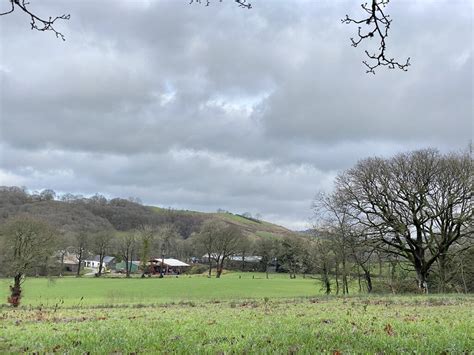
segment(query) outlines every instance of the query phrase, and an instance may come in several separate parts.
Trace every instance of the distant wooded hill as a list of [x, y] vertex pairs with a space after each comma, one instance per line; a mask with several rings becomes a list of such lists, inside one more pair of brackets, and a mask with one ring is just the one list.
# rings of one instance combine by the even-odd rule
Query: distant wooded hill
[[29, 193], [24, 187], [0, 187], [0, 223], [5, 222], [8, 218], [23, 214], [27, 214], [45, 221], [63, 232], [94, 231], [112, 228], [118, 231], [129, 231], [144, 225], [151, 225], [158, 226], [168, 224], [173, 224], [185, 240], [193, 233], [199, 231], [201, 224], [205, 221], [211, 219], [223, 221], [236, 226], [247, 236], [258, 238], [264, 238], [296, 236], [298, 233], [268, 222], [254, 218], [229, 212], [209, 213], [169, 209], [142, 205], [135, 199], [114, 198], [108, 199], [98, 194], [88, 198], [78, 195], [66, 194], [58, 196], [51, 190], [45, 190], [39, 193]]

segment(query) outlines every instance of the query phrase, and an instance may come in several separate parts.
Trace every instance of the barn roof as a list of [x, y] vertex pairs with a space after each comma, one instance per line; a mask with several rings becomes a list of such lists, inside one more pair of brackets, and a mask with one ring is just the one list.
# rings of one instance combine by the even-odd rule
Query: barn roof
[[[177, 259], [169, 258], [165, 258], [164, 260], [164, 264], [170, 266], [174, 267], [185, 266], [191, 266]], [[153, 261], [159, 263], [161, 263], [162, 259], [160, 258], [156, 258], [151, 261]]]

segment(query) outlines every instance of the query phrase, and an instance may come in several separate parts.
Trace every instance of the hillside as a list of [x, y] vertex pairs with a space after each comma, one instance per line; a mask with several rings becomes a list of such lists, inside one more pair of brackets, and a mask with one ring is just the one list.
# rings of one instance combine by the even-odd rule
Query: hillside
[[237, 226], [246, 235], [253, 238], [276, 238], [299, 235], [298, 234], [278, 225], [230, 213], [209, 213], [193, 211], [168, 209], [151, 206], [145, 206], [130, 200], [119, 198], [107, 199], [100, 195], [95, 195], [89, 198], [69, 194], [58, 197], [53, 192], [36, 194], [30, 194], [24, 189], [16, 187], [0, 187], [0, 224], [9, 218], [23, 214], [27, 214], [46, 221], [65, 233], [82, 230], [89, 231], [94, 231], [106, 228], [112, 228], [118, 231], [127, 231], [146, 224], [157, 226], [168, 224], [174, 225], [184, 240], [193, 233], [197, 232], [204, 221], [211, 219], [219, 220]]
[[299, 234], [286, 228], [272, 223], [243, 216], [239, 214], [234, 214], [229, 212], [221, 213], [209, 213], [194, 211], [176, 210], [164, 209], [159, 207], [149, 206], [157, 215], [169, 218], [174, 215], [175, 220], [184, 220], [193, 221], [197, 219], [201, 222], [205, 220], [213, 219], [237, 226], [240, 229], [248, 236], [258, 238], [277, 238], [300, 235]]

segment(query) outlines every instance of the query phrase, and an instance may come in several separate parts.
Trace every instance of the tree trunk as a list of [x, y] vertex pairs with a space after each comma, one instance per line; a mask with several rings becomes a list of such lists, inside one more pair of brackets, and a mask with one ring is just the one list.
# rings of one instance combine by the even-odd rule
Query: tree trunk
[[460, 264], [460, 273], [464, 288], [464, 293], [468, 294], [468, 290], [464, 274], [464, 270], [463, 261], [461, 257]]
[[364, 274], [367, 284], [367, 290], [369, 294], [371, 293], [373, 288], [372, 283], [370, 272], [369, 268], [368, 270], [367, 268], [365, 271], [364, 269]]
[[76, 277], [80, 277], [80, 273], [83, 260], [82, 261], [83, 257], [83, 252], [82, 247], [79, 252], [78, 259], [78, 266], [77, 270]]
[[160, 266], [160, 278], [163, 278], [165, 273], [164, 268], [164, 253], [163, 251], [162, 258]]
[[424, 254], [423, 250], [417, 250], [415, 256], [414, 265], [417, 277], [418, 287], [418, 288], [422, 293], [427, 294], [428, 292], [428, 285], [427, 280], [428, 272], [424, 266], [422, 261], [424, 260]]
[[101, 254], [99, 257], [99, 267], [97, 275], [96, 273], [97, 277], [101, 277], [103, 268], [103, 265], [104, 255]]
[[329, 274], [326, 265], [324, 265], [323, 268], [323, 282], [325, 286], [326, 290], [326, 295], [329, 295], [331, 292], [331, 287], [329, 278]]
[[217, 269], [216, 278], [220, 278], [221, 275], [223, 270], [223, 263], [218, 263], [217, 265]]
[[64, 259], [65, 253], [61, 253], [61, 265], [59, 273], [59, 277], [62, 277], [62, 273], [64, 268]]
[[125, 259], [124, 257], [125, 264], [126, 278], [129, 278], [130, 276], [130, 267], [131, 269], [130, 263], [128, 257], [126, 257]]
[[427, 272], [426, 271], [422, 269], [417, 269], [419, 270], [416, 270], [417, 275], [418, 287], [421, 292], [425, 294], [429, 294], [428, 293]]
[[393, 295], [394, 294], [396, 293], [396, 290], [394, 286], [393, 286], [395, 278], [395, 273], [396, 261], [391, 260], [390, 263], [391, 268], [390, 271], [390, 287]]
[[223, 272], [224, 267], [225, 257], [223, 256], [224, 257], [219, 257], [216, 262], [217, 268], [216, 278], [220, 278]]
[[21, 295], [22, 290], [21, 289], [21, 279], [23, 275], [22, 273], [18, 273], [14, 278], [14, 282], [13, 286], [10, 286], [10, 291], [11, 293], [9, 298], [8, 299], [8, 304], [9, 302], [12, 306], [16, 308], [20, 305]]
[[446, 271], [447, 263], [446, 256], [444, 253], [440, 254], [437, 261], [438, 261], [439, 273], [439, 282], [440, 280], [439, 288], [439, 292], [444, 293], [446, 290], [447, 279], [446, 275]]
[[362, 291], [361, 279], [360, 268], [358, 264], [357, 267], [357, 273], [358, 279], [359, 293], [363, 292]]
[[345, 255], [343, 256], [342, 265], [342, 279], [343, 295], [348, 294], [348, 283], [346, 270], [346, 266]]
[[336, 295], [339, 295], [339, 289], [340, 291], [339, 283], [339, 279], [338, 281], [339, 275], [339, 265], [340, 264], [336, 263], [335, 275], [336, 287]]
[[377, 254], [379, 265], [379, 275], [377, 276], [381, 277], [383, 272], [382, 269], [383, 271], [383, 264], [381, 255], [378, 252]]
[[133, 266], [132, 260], [129, 261], [129, 266], [127, 276], [129, 278], [131, 274], [132, 270], [132, 266]]
[[208, 253], [208, 258], [209, 266], [208, 277], [210, 278], [212, 275], [212, 262], [211, 255], [212, 254]]

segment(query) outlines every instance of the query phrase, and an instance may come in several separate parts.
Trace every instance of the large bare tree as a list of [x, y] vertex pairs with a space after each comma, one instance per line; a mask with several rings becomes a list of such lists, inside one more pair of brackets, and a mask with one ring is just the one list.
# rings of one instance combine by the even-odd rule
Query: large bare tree
[[472, 239], [472, 228], [471, 224], [473, 211], [471, 200], [472, 192], [472, 161], [468, 152], [443, 155], [431, 148], [398, 155], [390, 159], [374, 158], [362, 160], [353, 168], [339, 175], [336, 182], [336, 193], [345, 203], [351, 216], [367, 229], [369, 237], [385, 252], [396, 255], [408, 261], [416, 272], [419, 287], [423, 292], [428, 292], [428, 278], [430, 270], [435, 262], [442, 259], [455, 245], [462, 245], [466, 239]]

